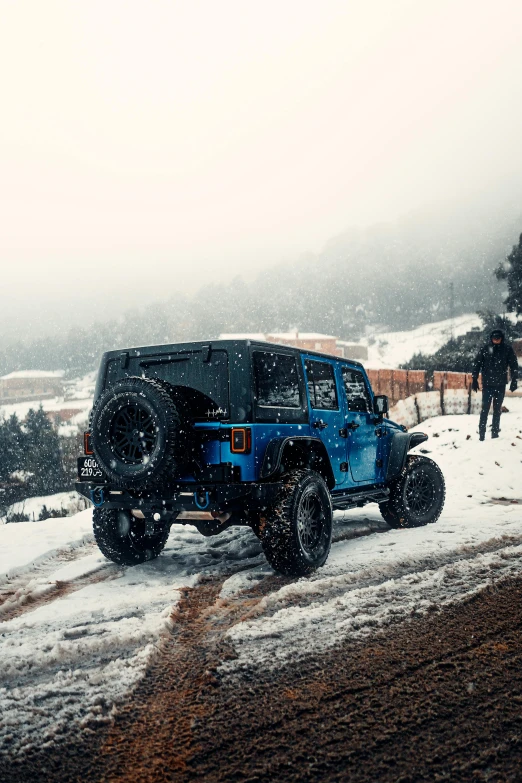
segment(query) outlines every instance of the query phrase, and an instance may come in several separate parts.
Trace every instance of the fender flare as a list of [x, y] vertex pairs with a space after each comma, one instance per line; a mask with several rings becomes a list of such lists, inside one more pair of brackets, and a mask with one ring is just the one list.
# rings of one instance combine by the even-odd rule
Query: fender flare
[[330, 490], [335, 486], [335, 481], [333, 472], [327, 450], [322, 440], [311, 436], [288, 436], [271, 440], [267, 445], [259, 477], [263, 480], [270, 479], [276, 475], [281, 465], [282, 459], [285, 449], [288, 445], [297, 443], [301, 446], [311, 445], [313, 450], [319, 453], [323, 459], [326, 467], [326, 482]]
[[426, 441], [429, 437], [425, 433], [417, 432], [412, 433], [396, 432], [392, 438], [388, 460], [386, 476], [386, 484], [398, 477], [403, 470], [408, 452], [416, 446]]

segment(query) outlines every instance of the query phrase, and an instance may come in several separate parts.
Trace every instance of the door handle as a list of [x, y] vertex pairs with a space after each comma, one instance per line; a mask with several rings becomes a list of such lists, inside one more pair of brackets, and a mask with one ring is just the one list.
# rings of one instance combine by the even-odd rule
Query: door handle
[[360, 426], [358, 423], [354, 422], [348, 422], [346, 426], [347, 426], [347, 429], [352, 430], [356, 430]]
[[314, 421], [312, 426], [317, 429], [321, 429], [320, 430], [324, 429], [329, 425], [321, 419]]

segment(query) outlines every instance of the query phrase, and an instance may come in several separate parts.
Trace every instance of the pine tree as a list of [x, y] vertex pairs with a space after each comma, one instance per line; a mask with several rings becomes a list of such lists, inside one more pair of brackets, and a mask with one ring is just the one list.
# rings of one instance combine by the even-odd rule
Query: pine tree
[[8, 481], [12, 473], [24, 469], [25, 434], [17, 417], [13, 414], [10, 418], [0, 422], [0, 481]]
[[64, 489], [64, 475], [60, 450], [59, 438], [57, 433], [40, 405], [38, 410], [29, 410], [25, 423], [25, 428], [27, 440], [26, 457], [26, 469], [32, 473], [31, 486], [35, 494], [47, 495]]
[[522, 235], [521, 233], [518, 245], [513, 246], [512, 252], [508, 255], [506, 261], [500, 264], [494, 272], [498, 280], [507, 280], [508, 291], [508, 295], [504, 302], [509, 312], [514, 312], [518, 315], [522, 315]]

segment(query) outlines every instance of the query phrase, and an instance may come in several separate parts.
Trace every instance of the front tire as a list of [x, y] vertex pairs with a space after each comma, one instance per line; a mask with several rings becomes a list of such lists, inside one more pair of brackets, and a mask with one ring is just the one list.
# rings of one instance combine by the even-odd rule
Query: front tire
[[267, 513], [260, 526], [260, 535], [263, 548], [268, 561], [276, 571], [288, 576], [306, 576], [324, 564], [329, 554], [331, 543], [333, 514], [328, 487], [320, 474], [310, 470], [289, 472], [283, 479], [283, 486], [274, 505]]
[[381, 514], [390, 527], [397, 528], [401, 527], [408, 528], [423, 526], [437, 521], [443, 509], [445, 498], [445, 484], [443, 475], [437, 464], [432, 460], [423, 456], [412, 455], [407, 458], [406, 464], [399, 478], [391, 487], [390, 498], [388, 502], [380, 505]]
[[170, 532], [169, 528], [163, 528], [151, 535], [145, 535], [145, 520], [137, 519], [127, 510], [95, 508], [93, 512], [93, 532], [97, 545], [106, 558], [120, 565], [133, 566], [158, 557], [165, 546]]
[[390, 527], [395, 528], [401, 527], [400, 519], [397, 514], [393, 509], [390, 502], [386, 502], [379, 505], [379, 510], [382, 516], [385, 521]]

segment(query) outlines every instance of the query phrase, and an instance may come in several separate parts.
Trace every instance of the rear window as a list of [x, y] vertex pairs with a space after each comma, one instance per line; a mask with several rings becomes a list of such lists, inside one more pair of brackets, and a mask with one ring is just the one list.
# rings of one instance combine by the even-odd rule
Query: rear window
[[219, 420], [229, 418], [229, 376], [227, 351], [222, 350], [204, 350], [182, 351], [170, 354], [162, 354], [131, 357], [126, 368], [122, 369], [120, 360], [110, 361], [107, 383], [113, 383], [121, 378], [132, 376], [156, 378], [166, 381], [173, 386], [185, 389], [185, 396], [191, 407], [192, 414], [196, 420]]
[[258, 406], [284, 408], [300, 408], [299, 380], [297, 362], [295, 356], [269, 352], [254, 351], [253, 356], [256, 401]]
[[307, 381], [311, 404], [314, 409], [331, 410], [338, 410], [338, 399], [333, 366], [326, 362], [307, 360], [305, 364], [307, 377]]

